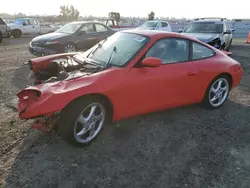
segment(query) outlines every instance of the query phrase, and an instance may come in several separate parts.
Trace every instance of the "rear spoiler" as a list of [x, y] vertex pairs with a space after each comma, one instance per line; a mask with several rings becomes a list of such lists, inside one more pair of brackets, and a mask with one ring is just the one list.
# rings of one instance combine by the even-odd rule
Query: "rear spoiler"
[[232, 52], [228, 52], [228, 51], [221, 50], [223, 53], [229, 56], [233, 55], [232, 54]]

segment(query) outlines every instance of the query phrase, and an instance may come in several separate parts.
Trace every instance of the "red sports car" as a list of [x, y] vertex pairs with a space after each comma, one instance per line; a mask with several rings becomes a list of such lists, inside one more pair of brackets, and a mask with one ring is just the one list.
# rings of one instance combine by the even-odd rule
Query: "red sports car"
[[62, 138], [71, 144], [78, 146], [85, 146], [98, 136], [104, 125], [109, 120], [116, 121], [126, 118], [178, 106], [196, 103], [201, 103], [204, 107], [212, 109], [220, 107], [227, 99], [231, 89], [239, 84], [243, 74], [241, 65], [223, 52], [218, 50], [213, 47], [193, 38], [180, 34], [160, 31], [126, 30], [115, 34], [85, 52], [50, 55], [29, 60], [32, 76], [35, 80], [35, 85], [22, 90], [17, 94], [19, 98], [18, 109], [20, 118], [24, 119], [39, 118], [34, 126], [38, 127], [42, 125], [49, 129], [55, 124]]

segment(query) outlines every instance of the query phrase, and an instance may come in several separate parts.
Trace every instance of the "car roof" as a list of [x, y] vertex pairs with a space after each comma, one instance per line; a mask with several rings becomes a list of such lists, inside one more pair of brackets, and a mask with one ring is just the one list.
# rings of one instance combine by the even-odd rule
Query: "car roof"
[[157, 30], [138, 30], [133, 29], [129, 30], [124, 30], [119, 32], [128, 33], [137, 34], [146, 36], [152, 38], [164, 38], [166, 37], [175, 38], [173, 37], [186, 39], [197, 41], [199, 41], [196, 38], [186, 35], [182, 33], [178, 33], [165, 31]]
[[222, 25], [225, 20], [217, 19], [202, 19], [200, 20], [196, 20], [192, 22], [195, 23], [202, 23], [206, 22], [204, 23], [209, 22], [214, 22], [218, 24], [221, 23]]
[[77, 23], [81, 24], [90, 23], [96, 23], [106, 25], [101, 22], [97, 21], [75, 21], [70, 23], [76, 23], [77, 25]]
[[149, 22], [169, 22], [165, 20], [149, 20], [144, 23]]

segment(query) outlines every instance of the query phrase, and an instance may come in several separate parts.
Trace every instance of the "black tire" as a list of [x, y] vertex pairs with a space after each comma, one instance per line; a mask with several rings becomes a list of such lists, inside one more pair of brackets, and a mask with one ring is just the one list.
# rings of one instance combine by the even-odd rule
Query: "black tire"
[[[61, 113], [60, 116], [57, 128], [59, 134], [62, 138], [64, 140], [70, 144], [77, 147], [85, 147], [91, 144], [98, 136], [102, 130], [99, 131], [95, 137], [88, 142], [86, 143], [82, 143], [78, 141], [75, 137], [75, 126], [77, 126], [77, 120], [79, 116], [85, 108], [94, 103], [99, 103], [104, 107], [105, 111], [104, 118], [104, 122], [101, 129], [104, 127], [108, 119], [108, 108], [105, 102], [100, 97], [96, 96], [88, 96], [81, 98], [77, 99], [64, 108]], [[86, 126], [86, 124], [83, 125]]]
[[3, 37], [1, 31], [0, 34], [0, 43], [2, 43]]
[[232, 40], [231, 38], [229, 45], [227, 49], [227, 51], [229, 51], [232, 45]]
[[[209, 85], [206, 91], [202, 102], [201, 103], [202, 106], [207, 109], [216, 109], [221, 107], [226, 102], [228, 97], [230, 93], [231, 87], [231, 80], [229, 76], [227, 75], [220, 75], [218, 76], [214, 79], [212, 81]], [[214, 84], [217, 81], [221, 79], [226, 80], [228, 84], [228, 93], [227, 93], [225, 98], [223, 102], [223, 103], [218, 106], [214, 106], [211, 104], [209, 98], [210, 100], [210, 92], [211, 88]]]
[[22, 34], [22, 32], [21, 31], [16, 29], [17, 30], [13, 30], [12, 32], [12, 36], [15, 38], [20, 38]]

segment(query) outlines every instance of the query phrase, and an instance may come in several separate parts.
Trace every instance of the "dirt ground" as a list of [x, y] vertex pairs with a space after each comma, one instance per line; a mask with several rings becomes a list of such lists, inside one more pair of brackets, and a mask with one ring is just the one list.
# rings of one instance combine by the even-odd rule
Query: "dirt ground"
[[201, 188], [250, 188], [250, 45], [245, 45], [242, 40], [234, 40], [232, 50], [234, 58], [242, 63], [245, 72], [241, 85], [233, 90], [227, 103], [220, 109], [212, 111], [205, 110], [196, 105], [178, 108], [126, 120], [107, 126], [97, 140], [87, 148], [81, 149], [70, 146], [54, 133], [43, 135], [36, 131], [30, 129], [31, 121], [19, 120], [16, 111], [11, 106], [15, 97], [16, 92], [28, 84], [26, 80], [28, 69], [22, 63], [32, 56], [28, 53], [28, 43], [32, 38], [25, 37], [18, 39], [5, 39], [3, 44], [0, 44], [0, 149], [0, 187], [11, 188], [37, 187], [46, 188], [73, 188], [77, 187], [98, 188], [134, 188], [144, 187], [157, 188], [171, 188], [176, 187]]

